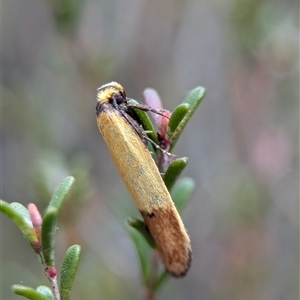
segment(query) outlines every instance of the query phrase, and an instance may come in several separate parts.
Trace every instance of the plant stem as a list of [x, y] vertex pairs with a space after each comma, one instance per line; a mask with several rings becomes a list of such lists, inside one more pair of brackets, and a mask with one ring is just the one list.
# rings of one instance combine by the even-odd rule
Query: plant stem
[[55, 300], [60, 300], [60, 295], [58, 286], [57, 281], [57, 276], [53, 277], [50, 277], [48, 278], [50, 282], [53, 294]]

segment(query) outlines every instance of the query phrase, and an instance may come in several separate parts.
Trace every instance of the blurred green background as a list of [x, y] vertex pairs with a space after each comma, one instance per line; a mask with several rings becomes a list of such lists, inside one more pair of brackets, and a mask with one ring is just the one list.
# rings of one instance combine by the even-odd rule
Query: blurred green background
[[[57, 265], [59, 269], [64, 251], [73, 243], [81, 244], [83, 252], [71, 299], [143, 299], [143, 290], [135, 251], [124, 226], [126, 218], [138, 214], [112, 161], [97, 127], [95, 114], [96, 90], [100, 85], [115, 80], [124, 86], [129, 97], [143, 102], [142, 91], [151, 86], [158, 91], [166, 108], [171, 110], [183, 100], [189, 90], [199, 85], [207, 88], [207, 95], [185, 130], [174, 151], [177, 155], [190, 157], [189, 164], [183, 175], [196, 179], [196, 190], [182, 217], [191, 238], [193, 249], [193, 263], [190, 271], [184, 279], [170, 279], [159, 293], [159, 299], [265, 299], [298, 299], [299, 267], [299, 9], [299, 1], [243, 0], [217, 1], [178, 0], [154, 1], [4, 0], [2, 4], [2, 80], [1, 84], [2, 102], [2, 174], [1, 199], [10, 202], [17, 201], [26, 205], [33, 201], [43, 212], [56, 185], [68, 174], [77, 178], [72, 194], [59, 216], [57, 238]], [[21, 299], [11, 293], [11, 285], [15, 283], [34, 286], [47, 283], [37, 259], [14, 224], [2, 215], [1, 245], [2, 299]]]

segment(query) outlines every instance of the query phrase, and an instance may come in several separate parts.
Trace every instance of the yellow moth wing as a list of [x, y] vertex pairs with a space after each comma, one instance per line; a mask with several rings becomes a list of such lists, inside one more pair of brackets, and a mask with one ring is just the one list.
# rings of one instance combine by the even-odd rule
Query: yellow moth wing
[[150, 153], [134, 130], [126, 121], [116, 113], [112, 111], [108, 113], [103, 113], [98, 116], [98, 127], [109, 149], [109, 151], [125, 183], [139, 210], [148, 211], [169, 205], [170, 204], [169, 193], [164, 184], [157, 167]]

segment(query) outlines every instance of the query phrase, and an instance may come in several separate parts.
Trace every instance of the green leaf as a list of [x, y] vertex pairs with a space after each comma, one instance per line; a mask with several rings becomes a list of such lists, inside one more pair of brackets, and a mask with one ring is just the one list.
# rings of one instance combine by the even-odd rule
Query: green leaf
[[50, 288], [46, 286], [41, 285], [37, 287], [36, 290], [38, 292], [44, 296], [47, 297], [48, 300], [54, 300], [53, 294]]
[[169, 132], [173, 134], [172, 135], [167, 137], [169, 137], [171, 141], [170, 151], [173, 149], [183, 130], [192, 116], [199, 105], [202, 101], [205, 95], [206, 91], [204, 88], [200, 86], [190, 91], [185, 100], [183, 103], [188, 104], [190, 107], [189, 111], [187, 112], [173, 133], [170, 129]]
[[12, 286], [12, 289], [15, 294], [22, 296], [28, 299], [35, 300], [49, 300], [49, 298], [45, 296], [36, 290], [32, 288], [25, 286], [16, 284]]
[[81, 252], [81, 247], [78, 245], [73, 245], [66, 251], [62, 265], [60, 277], [60, 290], [61, 300], [68, 300], [70, 299], [71, 291], [74, 280], [78, 266]]
[[[15, 223], [22, 233], [25, 238], [32, 248], [35, 253], [38, 253], [38, 250], [36, 248], [37, 242], [38, 244], [38, 239], [32, 225], [31, 220], [29, 223], [28, 216], [23, 209], [27, 209], [23, 206], [22, 210], [20, 207], [23, 205], [19, 204], [17, 206], [15, 202], [13, 206], [6, 202], [2, 200], [0, 200], [0, 210], [4, 213]], [[17, 207], [18, 210], [15, 209], [14, 206]]]
[[172, 113], [168, 123], [167, 134], [170, 138], [174, 132], [179, 125], [182, 120], [186, 114], [189, 110], [190, 109], [190, 105], [187, 103], [182, 103], [176, 107]]
[[74, 177], [70, 176], [69, 176], [62, 180], [62, 181], [58, 186], [54, 192], [51, 199], [49, 206], [55, 207], [58, 211], [60, 209], [67, 195], [71, 189], [75, 181]]
[[163, 177], [163, 179], [168, 190], [170, 191], [175, 183], [177, 179], [183, 170], [186, 166], [188, 162], [188, 158], [186, 157], [181, 157], [183, 158], [178, 158], [172, 161], [168, 167]]
[[200, 104], [204, 97], [206, 93], [206, 89], [204, 87], [198, 86], [190, 91], [187, 96], [183, 103], [187, 103], [192, 107], [196, 107]]
[[[147, 134], [149, 138], [157, 144], [158, 144], [157, 134], [153, 125], [150, 118], [146, 112], [138, 108], [132, 107], [132, 108], [140, 122], [140, 123], [145, 131], [149, 131]], [[131, 98], [128, 102], [130, 105], [130, 103], [135, 104], [139, 104], [138, 102], [132, 99]]]
[[140, 271], [145, 285], [146, 284], [147, 284], [151, 268], [151, 261], [150, 257], [151, 249], [148, 243], [144, 237], [140, 232], [140, 231], [130, 225], [129, 225], [131, 221], [129, 218], [127, 228], [134, 245], [136, 249], [140, 264]]
[[159, 289], [166, 280], [167, 279], [170, 277], [168, 272], [166, 270], [164, 271], [157, 277], [153, 287], [153, 290], [156, 291]]
[[195, 187], [195, 183], [193, 179], [191, 178], [186, 177], [181, 179], [176, 182], [171, 192], [171, 196], [174, 203], [179, 213], [182, 212], [183, 208], [185, 207], [193, 192]]
[[28, 226], [33, 227], [32, 223], [28, 210], [25, 206], [20, 203], [16, 202], [11, 202], [10, 205], [14, 210], [18, 212], [18, 214], [22, 216], [24, 221], [26, 222]]
[[156, 248], [155, 242], [154, 242], [153, 238], [150, 233], [147, 229], [144, 222], [142, 220], [134, 218], [128, 218], [127, 220], [128, 224], [140, 232], [145, 239], [148, 243], [151, 248]]
[[55, 241], [56, 225], [58, 210], [54, 207], [49, 206], [43, 218], [41, 235], [42, 249], [45, 261], [46, 266], [54, 266], [55, 262]]

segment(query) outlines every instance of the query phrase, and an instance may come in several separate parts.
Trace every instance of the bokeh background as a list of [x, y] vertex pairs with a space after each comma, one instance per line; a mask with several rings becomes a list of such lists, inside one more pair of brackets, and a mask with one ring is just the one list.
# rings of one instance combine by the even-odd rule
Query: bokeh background
[[[122, 84], [130, 97], [143, 102], [143, 90], [148, 87], [156, 88], [166, 108], [172, 110], [183, 101], [189, 90], [199, 85], [207, 88], [207, 94], [180, 139], [174, 151], [177, 155], [190, 157], [189, 164], [183, 175], [195, 178], [196, 189], [182, 216], [192, 240], [193, 262], [191, 270], [183, 280], [170, 279], [158, 295], [158, 299], [265, 299], [299, 299], [299, 1], [243, 0], [216, 1], [180, 0], [151, 1], [33, 0], [3, 0], [2, 5], [2, 60], [1, 105], [2, 115], [1, 150], [2, 158], [1, 199], [10, 202], [17, 201], [26, 205], [33, 201], [43, 212], [56, 185], [68, 174], [77, 179], [72, 195], [64, 205], [59, 216], [56, 248], [58, 269], [65, 250], [73, 243], [82, 245], [83, 252], [71, 299], [143, 299], [144, 295], [135, 250], [125, 229], [126, 217], [138, 215], [95, 124], [96, 88], [113, 80]], [[20, 299], [11, 293], [11, 284], [18, 283], [34, 286], [47, 283], [37, 259], [13, 223], [1, 214], [1, 287], [2, 299]]]

